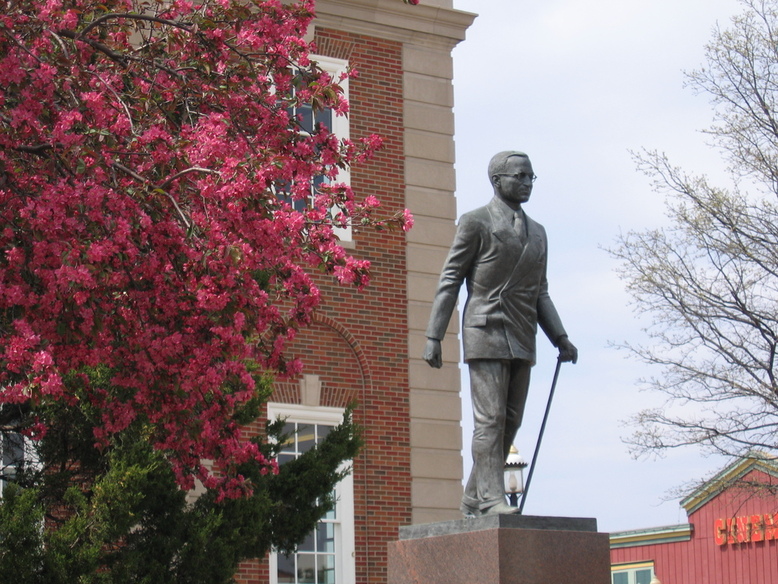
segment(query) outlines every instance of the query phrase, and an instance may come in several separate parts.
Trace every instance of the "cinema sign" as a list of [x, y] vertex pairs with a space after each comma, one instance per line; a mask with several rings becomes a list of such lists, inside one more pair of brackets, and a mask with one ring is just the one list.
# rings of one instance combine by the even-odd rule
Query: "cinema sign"
[[729, 544], [740, 544], [754, 542], [768, 541], [778, 539], [778, 513], [769, 514], [740, 516], [731, 518], [721, 518], [716, 520], [714, 526], [716, 544], [723, 546]]

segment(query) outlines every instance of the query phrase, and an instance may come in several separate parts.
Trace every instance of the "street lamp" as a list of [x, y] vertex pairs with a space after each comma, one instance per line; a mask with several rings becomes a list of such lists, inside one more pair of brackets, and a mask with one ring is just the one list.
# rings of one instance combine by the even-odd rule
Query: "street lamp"
[[524, 492], [524, 479], [523, 475], [524, 469], [528, 465], [521, 456], [515, 446], [511, 445], [504, 467], [504, 484], [505, 492], [508, 497], [510, 506], [518, 507], [518, 496]]

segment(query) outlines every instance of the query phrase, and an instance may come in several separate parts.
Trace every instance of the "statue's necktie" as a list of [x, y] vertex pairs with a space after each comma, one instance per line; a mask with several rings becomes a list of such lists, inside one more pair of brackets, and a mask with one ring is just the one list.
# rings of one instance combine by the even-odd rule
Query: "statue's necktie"
[[514, 212], [513, 219], [513, 225], [514, 231], [517, 233], [523, 245], [525, 243], [526, 237], [523, 218], [521, 212]]

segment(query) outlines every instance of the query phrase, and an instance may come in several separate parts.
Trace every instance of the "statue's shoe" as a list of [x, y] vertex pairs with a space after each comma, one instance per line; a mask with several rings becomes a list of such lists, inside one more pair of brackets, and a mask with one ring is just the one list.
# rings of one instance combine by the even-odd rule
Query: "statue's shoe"
[[515, 514], [519, 511], [518, 507], [514, 507], [509, 505], [505, 503], [498, 503], [493, 506], [481, 511], [482, 515], [509, 514]]
[[482, 514], [481, 510], [477, 507], [472, 506], [466, 503], [462, 502], [460, 506], [460, 510], [466, 518], [471, 518], [481, 516]]

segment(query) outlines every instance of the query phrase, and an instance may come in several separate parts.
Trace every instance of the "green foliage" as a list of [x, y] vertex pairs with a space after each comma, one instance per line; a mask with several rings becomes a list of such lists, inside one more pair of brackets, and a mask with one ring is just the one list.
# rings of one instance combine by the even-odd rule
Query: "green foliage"
[[[39, 445], [43, 470], [26, 478], [26, 488], [9, 483], [0, 502], [0, 574], [14, 574], [15, 584], [138, 584], [215, 584], [232, 582], [238, 564], [245, 559], [264, 556], [272, 546], [292, 551], [334, 505], [332, 495], [335, 485], [346, 474], [345, 463], [356, 455], [362, 442], [348, 410], [343, 423], [332, 431], [320, 445], [280, 468], [278, 474], [268, 473], [262, 465], [246, 463], [239, 469], [254, 491], [239, 499], [220, 498], [218, 492], [208, 490], [198, 498], [189, 498], [179, 487], [167, 458], [144, 439], [144, 425], [137, 423], [118, 435], [110, 447], [99, 451], [87, 437], [90, 427], [89, 414], [77, 407], [64, 408], [60, 403], [56, 410], [63, 427], [55, 426]], [[267, 438], [254, 439], [264, 454], [272, 456], [283, 441], [281, 421], [267, 424]]]
[[0, 507], [0, 574], [13, 574], [15, 581], [21, 584], [34, 581], [38, 568], [43, 562], [42, 540], [40, 527], [43, 520], [43, 510], [37, 503], [34, 491], [21, 489], [12, 483], [4, 488], [2, 503]]

